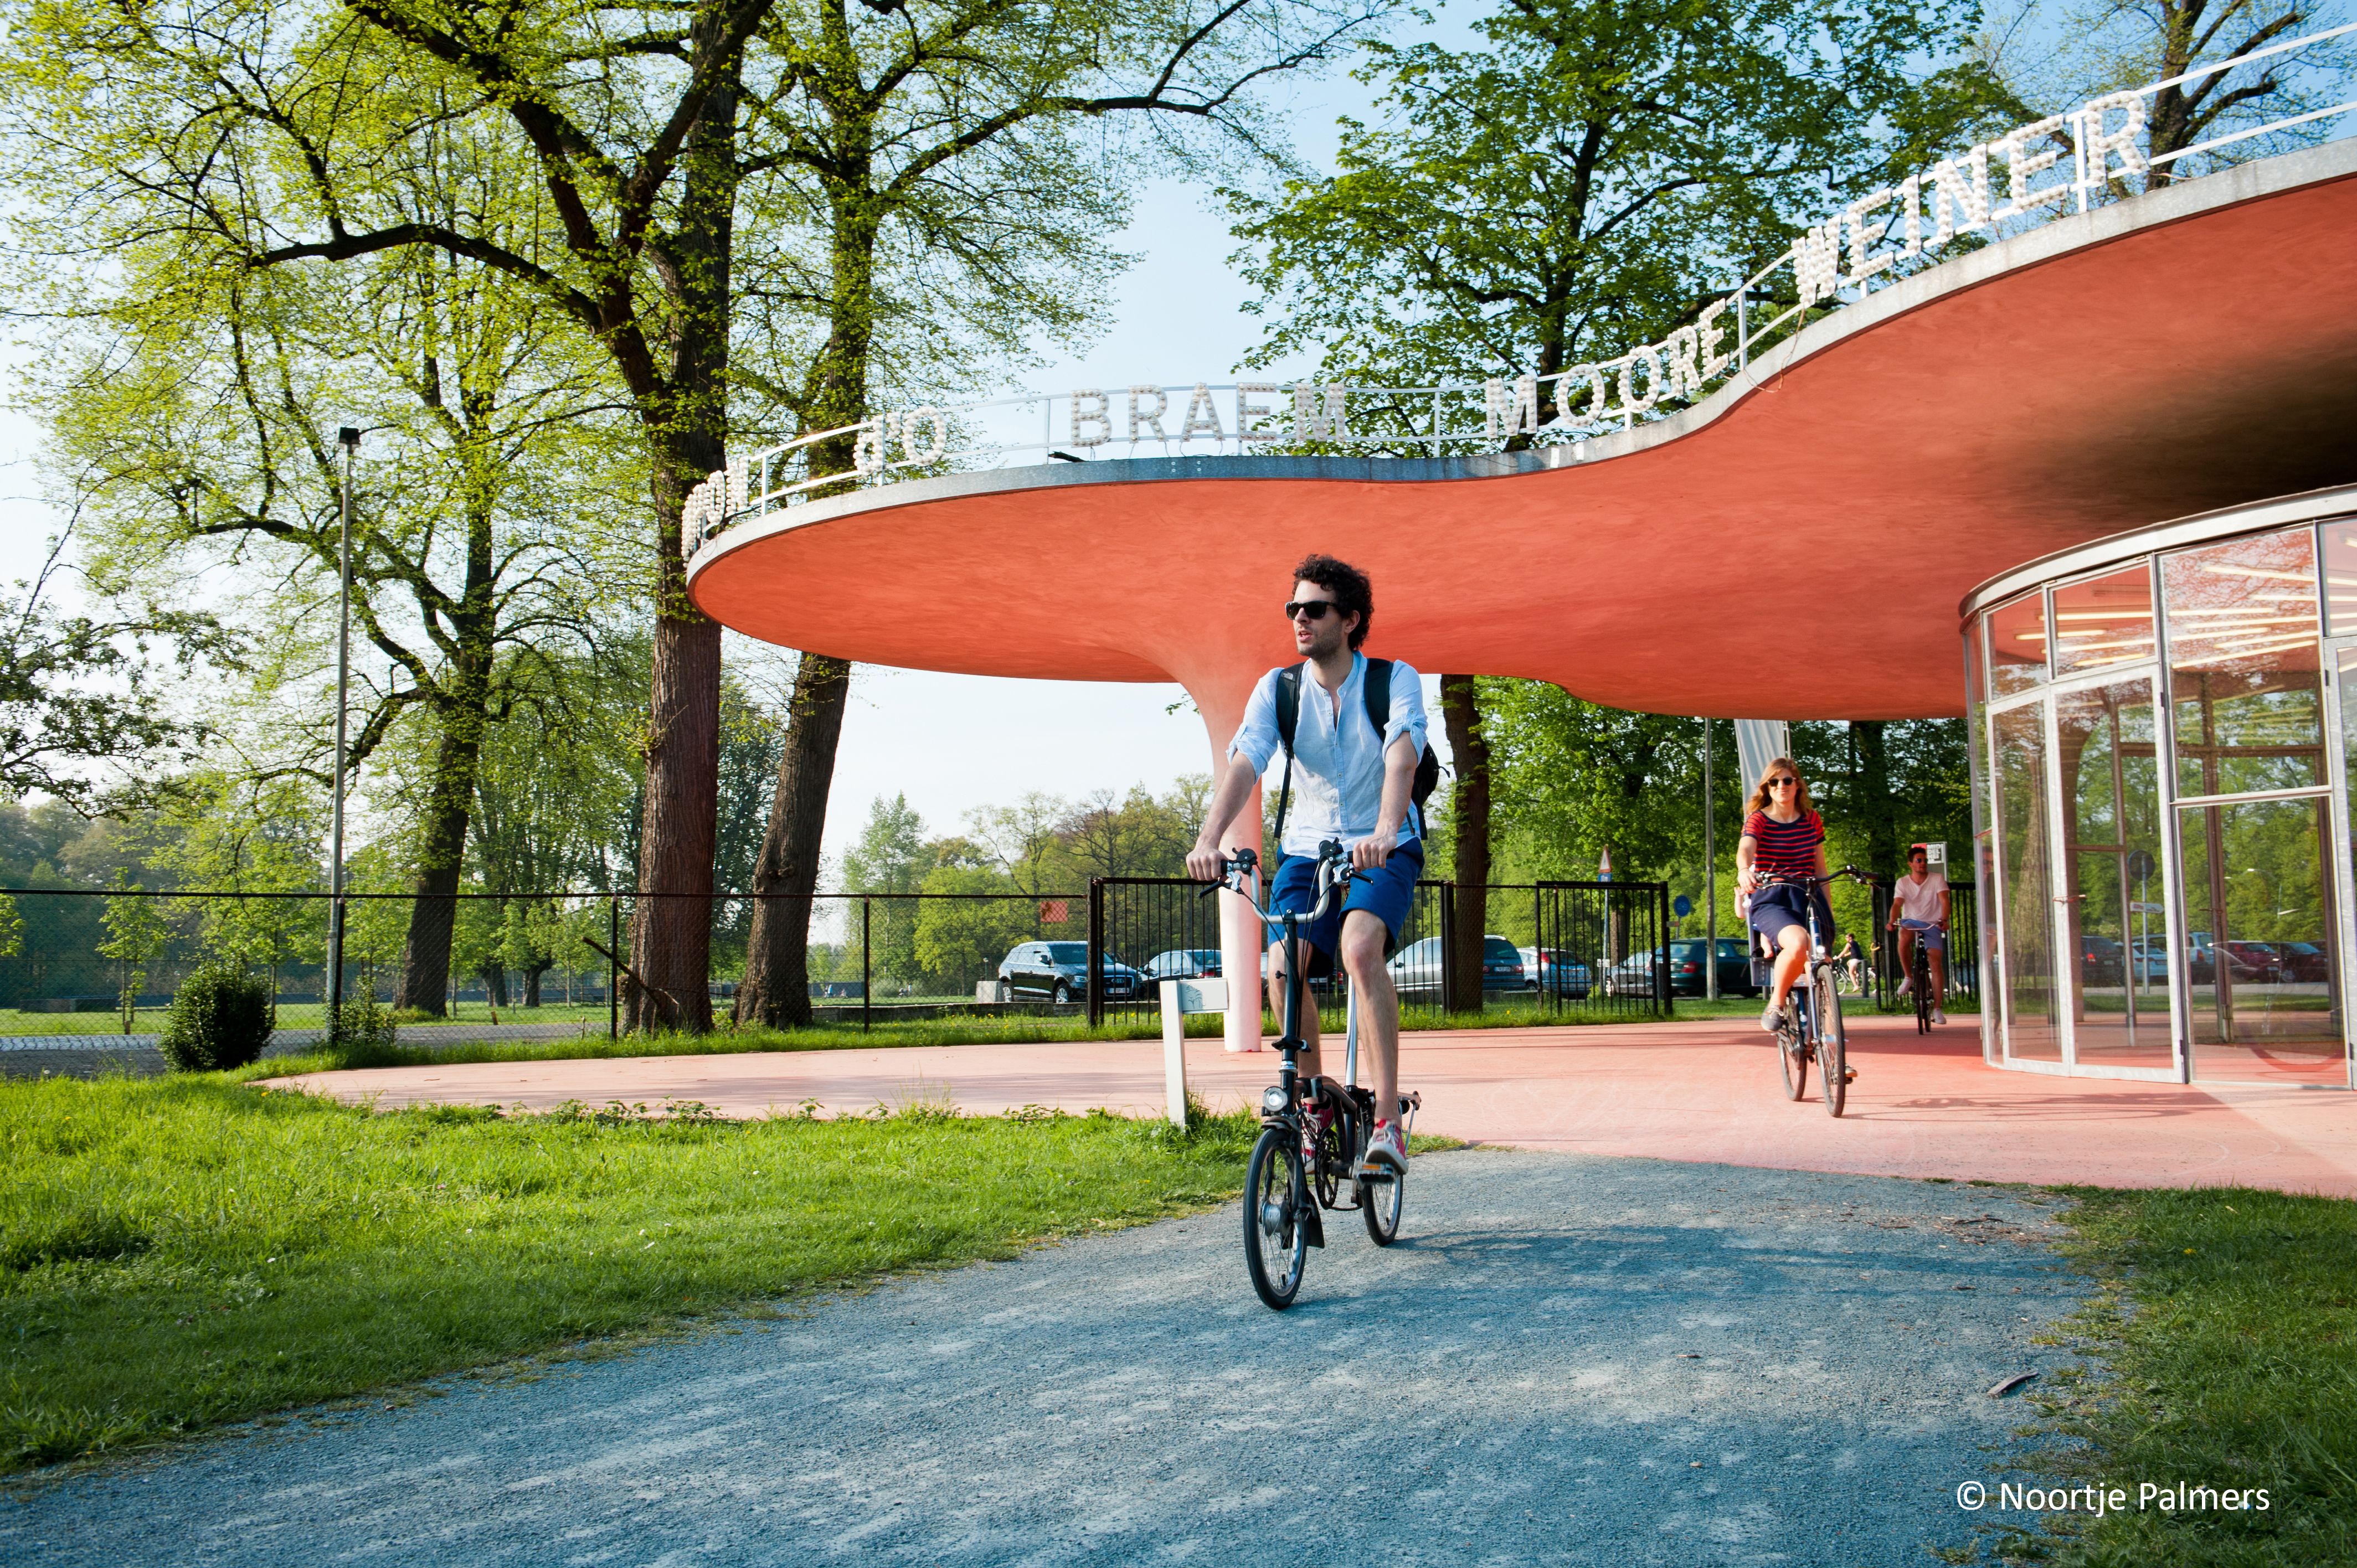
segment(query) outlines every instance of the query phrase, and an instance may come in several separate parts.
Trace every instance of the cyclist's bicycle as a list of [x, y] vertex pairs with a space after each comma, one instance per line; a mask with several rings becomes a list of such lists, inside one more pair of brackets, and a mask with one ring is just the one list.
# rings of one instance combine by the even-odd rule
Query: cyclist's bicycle
[[1932, 1027], [1932, 1015], [1936, 1000], [1932, 996], [1929, 956], [1931, 933], [1935, 929], [1927, 925], [1910, 928], [1902, 923], [1901, 929], [1911, 929], [1914, 939], [1908, 968], [1919, 1034], [1929, 1034]]
[[[1866, 877], [1852, 865], [1826, 876], [1772, 875], [1761, 877], [1759, 886], [1790, 885], [1803, 888], [1809, 945], [1805, 969], [1789, 992], [1775, 1036], [1787, 1098], [1795, 1101], [1805, 1098], [1809, 1066], [1813, 1057], [1819, 1071], [1821, 1093], [1831, 1116], [1842, 1116], [1851, 1073], [1846, 1058], [1846, 1034], [1836, 984], [1836, 967], [1825, 946], [1815, 891], [1846, 876], [1863, 881]], [[1754, 960], [1760, 985], [1772, 986], [1772, 950]], [[1759, 946], [1768, 948], [1763, 936]]]
[[[1308, 998], [1297, 929], [1321, 918], [1343, 895], [1351, 873], [1339, 843], [1321, 843], [1316, 869], [1317, 903], [1308, 914], [1274, 914], [1252, 898], [1248, 880], [1258, 861], [1254, 850], [1241, 850], [1222, 863], [1221, 886], [1243, 896], [1265, 927], [1281, 926], [1286, 953], [1286, 1011], [1276, 1048], [1281, 1055], [1280, 1082], [1265, 1090], [1260, 1109], [1263, 1129], [1249, 1159], [1243, 1219], [1246, 1268], [1255, 1292], [1269, 1308], [1282, 1310], [1292, 1305], [1305, 1274], [1308, 1248], [1325, 1246], [1320, 1210], [1359, 1210], [1374, 1244], [1387, 1247], [1397, 1236], [1404, 1203], [1404, 1173], [1358, 1174], [1376, 1119], [1373, 1091], [1355, 1084], [1357, 1046], [1356, 1008], [1350, 1010], [1343, 1080], [1300, 1079], [1297, 1058], [1308, 1045], [1297, 1027]], [[1405, 1146], [1421, 1095], [1403, 1095], [1397, 1109]]]

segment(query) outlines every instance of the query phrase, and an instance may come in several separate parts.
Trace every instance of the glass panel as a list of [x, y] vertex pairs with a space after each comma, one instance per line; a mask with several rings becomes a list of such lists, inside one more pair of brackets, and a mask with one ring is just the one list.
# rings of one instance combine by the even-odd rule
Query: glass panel
[[2149, 566], [2142, 562], [2135, 567], [2097, 579], [2054, 589], [2054, 668], [2056, 676], [2155, 657], [2156, 649]]
[[[1968, 697], [1968, 737], [1974, 838], [1963, 869], [1965, 876], [1976, 884], [1976, 897], [1991, 899], [1999, 885], [1995, 862], [1994, 814], [1990, 800], [1991, 781], [1986, 746], [1987, 720], [1983, 640], [1984, 620], [1975, 618], [1966, 633], [1966, 665]], [[1992, 918], [1973, 920], [1973, 951], [1959, 952], [1951, 941], [1951, 981], [1956, 980], [1955, 967], [1969, 962], [1977, 994], [1986, 997], [1986, 982], [1996, 971], [1990, 960], [1990, 940], [1996, 921]], [[1985, 1057], [1996, 1048], [1995, 1008], [1983, 1005], [1979, 1024]]]
[[2195, 1077], [2211, 1079], [2279, 1079], [2338, 1083], [2346, 1079], [2324, 855], [2330, 841], [2327, 799], [2309, 798], [2189, 808], [2179, 813], [2192, 1009], [2190, 1020]]
[[1989, 615], [1991, 695], [1999, 696], [2029, 689], [2046, 680], [2046, 634], [2043, 593], [2033, 593], [1997, 608]]
[[2172, 670], [2171, 686], [2180, 796], [2235, 793], [2319, 784], [2324, 780], [2312, 531], [2301, 528], [2164, 557], [2162, 569]]
[[2150, 680], [2137, 679], [2094, 690], [2056, 695], [2061, 770], [2070, 788], [2073, 839], [2066, 847], [2065, 882], [2072, 895], [2067, 906], [2074, 1060], [2087, 1064], [2167, 1068], [2175, 1063], [2169, 1032], [2167, 926], [2158, 900], [2159, 808], [2155, 717]]
[[2061, 1054], [2054, 985], [2044, 704], [2039, 702], [2001, 714], [1995, 720], [2000, 837], [2000, 884], [2004, 919], [2004, 1019], [2008, 1054], [2015, 1058], [2060, 1061]]
[[2339, 519], [2320, 524], [2324, 551], [2328, 623], [2335, 637], [2357, 632], [2357, 519]]

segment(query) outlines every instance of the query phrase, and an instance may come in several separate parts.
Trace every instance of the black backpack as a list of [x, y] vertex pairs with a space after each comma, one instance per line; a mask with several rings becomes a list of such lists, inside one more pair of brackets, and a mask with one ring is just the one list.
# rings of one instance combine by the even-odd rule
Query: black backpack
[[[1300, 701], [1303, 665], [1297, 664], [1278, 670], [1275, 693], [1276, 723], [1286, 760], [1275, 832], [1277, 855], [1281, 857], [1285, 820], [1289, 808], [1290, 778]], [[1366, 715], [1380, 739], [1388, 731], [1392, 660], [1369, 657], [1362, 689]], [[1439, 768], [1434, 748], [1425, 745], [1410, 786], [1419, 839], [1423, 832], [1425, 805], [1438, 782]]]

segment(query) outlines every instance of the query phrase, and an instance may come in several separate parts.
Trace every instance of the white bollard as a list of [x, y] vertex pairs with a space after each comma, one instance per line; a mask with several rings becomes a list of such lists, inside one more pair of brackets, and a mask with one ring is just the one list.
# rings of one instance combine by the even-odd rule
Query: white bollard
[[1185, 1016], [1191, 1013], [1224, 1012], [1228, 1005], [1227, 985], [1223, 980], [1166, 980], [1160, 983], [1162, 1028], [1166, 1071], [1166, 1114], [1171, 1122], [1183, 1130], [1187, 1123], [1187, 1092], [1185, 1055]]

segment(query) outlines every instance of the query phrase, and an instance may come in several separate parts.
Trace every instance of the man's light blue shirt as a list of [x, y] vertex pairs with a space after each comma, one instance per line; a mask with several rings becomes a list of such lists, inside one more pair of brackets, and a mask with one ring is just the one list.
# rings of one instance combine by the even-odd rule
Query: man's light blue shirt
[[[1334, 838], [1348, 847], [1373, 834], [1380, 814], [1386, 751], [1403, 736], [1409, 736], [1418, 761], [1427, 742], [1420, 675], [1404, 661], [1394, 660], [1390, 680], [1390, 719], [1383, 736], [1377, 737], [1365, 711], [1366, 657], [1358, 653], [1336, 701], [1304, 665], [1295, 739], [1292, 797], [1280, 851], [1286, 854], [1315, 855], [1321, 842]], [[1227, 755], [1245, 757], [1265, 776], [1282, 748], [1276, 719], [1277, 671], [1271, 671], [1256, 684]], [[1411, 802], [1398, 836], [1401, 843], [1421, 838], [1420, 815]]]

